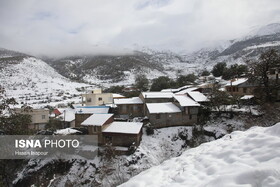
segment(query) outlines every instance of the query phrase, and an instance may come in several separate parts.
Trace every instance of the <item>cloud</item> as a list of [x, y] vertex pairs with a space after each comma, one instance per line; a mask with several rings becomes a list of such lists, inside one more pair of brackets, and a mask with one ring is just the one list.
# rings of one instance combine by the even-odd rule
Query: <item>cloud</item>
[[34, 55], [69, 55], [86, 54], [125, 53], [131, 51], [127, 49], [133, 49], [134, 45], [145, 46], [158, 49], [165, 49], [188, 52], [212, 45], [218, 41], [237, 38], [249, 32], [253, 28], [274, 22], [280, 22], [280, 0], [166, 0], [104, 0], [100, 1], [96, 0], [83, 0], [79, 1], [71, 0], [50, 0], [46, 1], [30, 0], [20, 1], [22, 0], [2, 0], [0, 3], [0, 46], [33, 54]]

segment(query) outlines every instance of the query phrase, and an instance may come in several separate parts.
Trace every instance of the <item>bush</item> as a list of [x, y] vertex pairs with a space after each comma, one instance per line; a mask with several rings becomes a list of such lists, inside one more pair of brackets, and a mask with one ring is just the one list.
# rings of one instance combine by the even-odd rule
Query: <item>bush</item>
[[204, 70], [201, 74], [201, 76], [209, 76], [210, 74], [210, 72], [206, 70]]
[[152, 125], [147, 125], [146, 127], [146, 131], [147, 135], [153, 135], [154, 133], [154, 128], [150, 126]]

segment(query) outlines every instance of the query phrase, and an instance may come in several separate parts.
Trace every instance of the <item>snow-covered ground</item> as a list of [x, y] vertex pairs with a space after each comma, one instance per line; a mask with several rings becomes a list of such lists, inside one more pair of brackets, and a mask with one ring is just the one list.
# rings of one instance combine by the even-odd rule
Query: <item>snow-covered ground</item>
[[[94, 184], [94, 181], [103, 186], [114, 186], [126, 181], [133, 176], [153, 166], [159, 165], [161, 163], [165, 160], [179, 155], [187, 148], [185, 144], [187, 142], [178, 136], [179, 132], [188, 139], [191, 139], [192, 127], [169, 127], [171, 128], [156, 129], [153, 135], [147, 135], [145, 131], [142, 137], [141, 144], [133, 154], [128, 156], [125, 155], [117, 156], [110, 161], [105, 161], [103, 156], [98, 156], [91, 160], [76, 160], [73, 156], [68, 158], [71, 163], [71, 168], [63, 175], [55, 175], [48, 179], [51, 181], [49, 186], [65, 186], [66, 181], [75, 186], [90, 186]], [[44, 160], [30, 160], [27, 166], [22, 171], [18, 173], [18, 177], [13, 181], [16, 183], [31, 176], [34, 171], [38, 172], [51, 165], [56, 163], [56, 159], [48, 158]], [[46, 176], [42, 177], [46, 179]]]
[[279, 46], [280, 44], [280, 42], [278, 41], [274, 41], [276, 42], [269, 42], [258, 45], [256, 45], [245, 48], [245, 50], [257, 49], [257, 48], [272, 47]]
[[199, 147], [185, 151], [181, 156], [165, 161], [161, 165], [153, 167], [132, 178], [121, 186], [133, 187], [148, 186], [203, 186], [275, 186], [273, 187], [280, 186], [280, 123], [279, 123], [271, 127], [254, 127], [244, 132], [237, 131], [225, 136], [221, 139], [200, 145]]

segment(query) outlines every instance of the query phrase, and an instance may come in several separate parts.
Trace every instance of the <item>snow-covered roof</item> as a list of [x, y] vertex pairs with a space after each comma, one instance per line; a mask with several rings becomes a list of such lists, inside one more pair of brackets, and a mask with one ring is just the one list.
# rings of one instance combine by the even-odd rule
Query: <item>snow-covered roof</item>
[[213, 83], [203, 83], [199, 85], [196, 86], [199, 88], [212, 88], [213, 87]]
[[169, 92], [170, 93], [171, 91], [171, 93], [180, 91], [180, 89], [164, 89], [160, 91], [162, 92], [166, 92], [164, 93]]
[[177, 94], [186, 94], [187, 93], [195, 90], [199, 88], [195, 87], [191, 87], [193, 88], [188, 88], [176, 93]]
[[246, 78], [241, 78], [237, 79], [233, 81], [229, 81], [226, 85], [227, 86], [236, 86], [245, 82], [249, 79]]
[[180, 106], [184, 107], [191, 106], [199, 106], [201, 105], [187, 96], [185, 95], [175, 95], [174, 98], [179, 102]]
[[56, 130], [54, 134], [61, 135], [66, 135], [70, 134], [81, 133], [81, 132], [75, 129], [69, 128], [64, 128], [66, 129], [62, 129]]
[[147, 108], [149, 112], [149, 113], [153, 114], [151, 113], [176, 113], [181, 112], [180, 108], [179, 108], [174, 104], [170, 102], [166, 103], [147, 103]]
[[164, 89], [160, 91], [162, 92], [170, 92], [175, 93], [186, 89], [192, 87], [191, 85], [185, 85], [187, 86], [183, 86], [179, 88], [175, 89]]
[[108, 113], [109, 109], [109, 107], [105, 106], [97, 106], [95, 107], [77, 107], [75, 110], [76, 113], [79, 114], [87, 114], [102, 113]]
[[69, 108], [55, 108], [61, 113], [62, 113]]
[[92, 114], [91, 116], [81, 123], [81, 125], [88, 126], [102, 126], [107, 120], [113, 116], [113, 114]]
[[71, 109], [67, 109], [65, 110], [64, 110], [62, 114], [57, 117], [60, 118], [63, 122], [65, 118], [66, 123], [67, 122], [70, 122], [75, 120], [75, 110]]
[[103, 130], [103, 132], [108, 133], [115, 133], [132, 134], [138, 134], [140, 131], [143, 125], [143, 123], [137, 122], [112, 122], [107, 128]]
[[177, 88], [181, 90], [186, 89], [192, 87], [192, 85], [187, 85], [183, 86], [179, 88]]
[[113, 98], [124, 98], [126, 97], [120, 94], [117, 94], [113, 93]]
[[111, 104], [106, 104], [105, 106], [111, 107], [112, 108], [116, 108], [117, 106], [117, 105], [113, 103]]
[[114, 103], [117, 105], [126, 104], [143, 104], [143, 101], [138, 97], [134, 97], [132, 98], [118, 99], [114, 99]]
[[194, 100], [197, 102], [205, 102], [209, 101], [207, 97], [203, 94], [197, 91], [192, 91], [194, 92], [188, 92], [189, 96]]
[[172, 98], [174, 94], [169, 92], [142, 92], [143, 97], [146, 98]]
[[245, 95], [239, 99], [243, 100], [246, 100], [254, 98], [254, 95]]

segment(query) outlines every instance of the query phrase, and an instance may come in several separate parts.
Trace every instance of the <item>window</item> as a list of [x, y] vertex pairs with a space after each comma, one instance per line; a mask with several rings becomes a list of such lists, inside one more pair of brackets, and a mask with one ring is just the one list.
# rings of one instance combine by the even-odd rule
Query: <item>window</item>
[[184, 108], [186, 114], [190, 113], [189, 112], [189, 108], [187, 107]]
[[96, 126], [93, 126], [93, 131], [96, 132], [97, 130]]
[[128, 113], [129, 109], [129, 105], [126, 105], [126, 110]]
[[189, 119], [191, 120], [192, 119], [192, 115], [189, 115]]
[[87, 102], [91, 102], [91, 98], [87, 98]]
[[269, 72], [269, 74], [273, 75], [276, 74], [276, 69], [270, 69]]
[[189, 109], [189, 113], [190, 115], [194, 114], [198, 114], [198, 107], [190, 107]]
[[46, 116], [44, 115], [42, 115], [42, 119], [46, 119]]
[[160, 119], [160, 114], [156, 114], [156, 119]]
[[243, 88], [243, 93], [247, 93], [247, 88]]
[[105, 136], [105, 139], [106, 143], [111, 143], [112, 141], [112, 137], [110, 136]]
[[99, 96], [98, 101], [102, 101], [102, 97], [100, 97]]
[[138, 106], [136, 105], [133, 106], [133, 110], [134, 112], [138, 111]]

